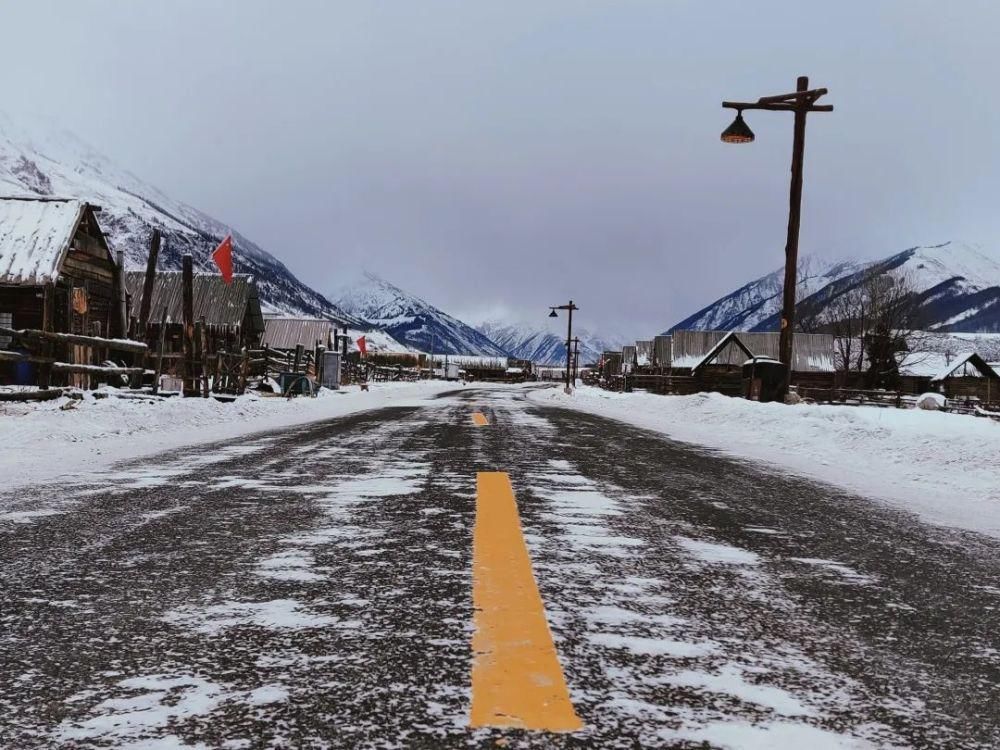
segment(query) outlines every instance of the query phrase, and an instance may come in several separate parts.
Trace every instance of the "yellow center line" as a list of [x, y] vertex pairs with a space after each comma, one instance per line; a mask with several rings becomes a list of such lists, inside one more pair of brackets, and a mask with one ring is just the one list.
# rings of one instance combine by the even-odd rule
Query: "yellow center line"
[[472, 419], [475, 425], [480, 426], [486, 426], [489, 424], [488, 420], [485, 415], [479, 412], [472, 413]]
[[517, 506], [508, 474], [500, 472], [482, 472], [477, 475], [476, 523], [474, 528], [473, 595], [474, 612], [471, 727], [506, 727], [555, 732], [570, 732], [584, 727], [572, 704], [545, 615], [544, 606], [532, 569], [530, 557], [522, 534]]

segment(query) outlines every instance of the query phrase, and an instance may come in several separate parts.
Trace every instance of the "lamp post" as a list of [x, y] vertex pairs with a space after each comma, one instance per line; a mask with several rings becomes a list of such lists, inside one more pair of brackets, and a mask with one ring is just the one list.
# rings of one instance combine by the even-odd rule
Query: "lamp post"
[[578, 377], [579, 365], [579, 347], [580, 341], [578, 337], [574, 337], [572, 340], [573, 346], [573, 356], [572, 365], [573, 373], [572, 377], [574, 385]]
[[558, 317], [557, 310], [566, 310], [568, 313], [568, 323], [566, 345], [566, 392], [568, 395], [571, 391], [571, 370], [572, 348], [572, 320], [573, 312], [579, 309], [571, 299], [567, 305], [551, 306], [549, 317], [554, 318]]
[[737, 110], [737, 115], [733, 122], [721, 135], [721, 141], [728, 143], [751, 143], [756, 137], [743, 119], [742, 111], [749, 110], [790, 111], [794, 113], [794, 127], [788, 226], [785, 253], [785, 266], [779, 346], [779, 360], [786, 366], [781, 395], [782, 399], [788, 390], [791, 376], [797, 278], [797, 262], [801, 204], [806, 117], [809, 112], [833, 112], [833, 105], [817, 105], [816, 101], [829, 92], [826, 88], [809, 89], [808, 77], [802, 76], [797, 79], [796, 91], [792, 93], [762, 97], [756, 102], [723, 102], [722, 107]]

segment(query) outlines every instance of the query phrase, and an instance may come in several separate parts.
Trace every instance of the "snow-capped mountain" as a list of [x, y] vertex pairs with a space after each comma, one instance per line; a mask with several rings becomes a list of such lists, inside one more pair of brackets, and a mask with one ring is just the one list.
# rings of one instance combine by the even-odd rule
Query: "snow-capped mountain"
[[[507, 323], [499, 321], [487, 321], [478, 326], [478, 330], [506, 350], [514, 357], [533, 361], [537, 364], [555, 366], [564, 365], [566, 361], [565, 333], [560, 334], [542, 325], [535, 325], [520, 323]], [[620, 350], [622, 346], [629, 341], [619, 338], [600, 337], [584, 329], [574, 329], [574, 337], [580, 338], [579, 353], [581, 365], [598, 362], [604, 350]]]
[[[758, 326], [779, 314], [781, 309], [784, 271], [782, 267], [733, 291], [673, 326], [670, 330], [758, 330]], [[804, 300], [839, 278], [864, 270], [866, 264], [845, 262], [823, 266], [811, 258], [800, 258], [799, 266], [797, 300]]]
[[[921, 327], [929, 330], [947, 332], [1000, 332], [1000, 259], [979, 246], [955, 241], [938, 245], [911, 248], [877, 261], [864, 263], [842, 262], [814, 271], [815, 263], [800, 264], [798, 294], [797, 316], [815, 315], [839, 295], [857, 286], [870, 270], [903, 275], [911, 282], [916, 292]], [[676, 324], [670, 329], [777, 331], [780, 318], [783, 269], [779, 269], [738, 289]]]
[[398, 341], [424, 352], [506, 357], [506, 350], [475, 329], [435, 307], [395, 286], [374, 274], [366, 272], [358, 282], [350, 284], [333, 296], [336, 305], [348, 313], [368, 321], [392, 335]]
[[[44, 122], [25, 127], [0, 112], [0, 195], [37, 195], [79, 198], [100, 206], [99, 220], [114, 249], [125, 252], [127, 268], [144, 270], [152, 228], [159, 228], [164, 238], [158, 263], [162, 270], [180, 270], [183, 254], [192, 253], [196, 270], [217, 271], [209, 255], [231, 228], [221, 222], [183, 203], [174, 200], [115, 164], [71, 133]], [[233, 230], [235, 272], [254, 275], [265, 311], [332, 318], [359, 330], [369, 328], [365, 322], [346, 314], [300, 281], [276, 258], [235, 230]]]

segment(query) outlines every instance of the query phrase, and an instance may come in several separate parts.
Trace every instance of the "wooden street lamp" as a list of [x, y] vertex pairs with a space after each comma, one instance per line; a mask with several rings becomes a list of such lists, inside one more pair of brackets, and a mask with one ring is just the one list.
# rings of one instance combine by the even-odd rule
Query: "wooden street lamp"
[[579, 309], [571, 299], [568, 304], [564, 305], [550, 307], [550, 312], [549, 317], [553, 318], [558, 317], [557, 310], [564, 310], [568, 311], [568, 324], [566, 344], [566, 392], [568, 395], [572, 391], [571, 382], [572, 336], [572, 320], [573, 312]]
[[790, 111], [794, 113], [794, 127], [788, 226], [785, 253], [785, 266], [779, 348], [779, 359], [785, 366], [784, 382], [780, 394], [782, 398], [788, 391], [791, 378], [797, 278], [797, 262], [800, 221], [806, 117], [809, 112], [833, 112], [833, 105], [817, 105], [816, 101], [829, 92], [826, 88], [809, 89], [808, 77], [802, 76], [797, 79], [797, 90], [792, 93], [762, 97], [756, 102], [723, 102], [722, 107], [737, 110], [736, 120], [721, 134], [721, 141], [728, 143], [749, 143], [754, 141], [755, 135], [742, 118], [743, 110]]

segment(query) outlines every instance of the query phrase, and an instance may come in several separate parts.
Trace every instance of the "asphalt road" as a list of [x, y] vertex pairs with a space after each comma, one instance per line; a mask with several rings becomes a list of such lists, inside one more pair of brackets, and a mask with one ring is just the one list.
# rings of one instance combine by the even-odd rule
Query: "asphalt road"
[[[859, 747], [1000, 748], [1000, 542], [976, 534], [934, 527], [871, 501], [582, 413], [531, 404], [522, 390], [468, 387], [420, 407], [391, 408], [258, 436], [225, 446], [205, 446], [80, 477], [77, 486], [40, 486], [0, 497], [0, 594], [0, 748], [149, 748], [738, 747]], [[474, 547], [477, 472], [506, 472], [516, 497], [523, 534], [573, 709], [584, 728], [568, 733], [471, 726]], [[475, 426], [472, 412], [483, 413], [490, 424]]]

